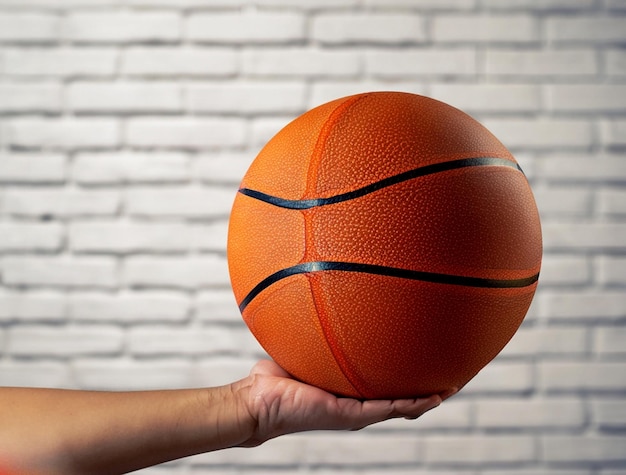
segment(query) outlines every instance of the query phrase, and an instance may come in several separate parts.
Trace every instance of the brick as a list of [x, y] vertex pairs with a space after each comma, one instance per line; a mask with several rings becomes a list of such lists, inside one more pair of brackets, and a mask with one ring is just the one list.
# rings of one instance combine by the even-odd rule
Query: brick
[[65, 178], [66, 159], [64, 155], [60, 154], [46, 153], [37, 154], [25, 153], [0, 153], [0, 183], [56, 183], [63, 182]]
[[21, 187], [7, 189], [2, 207], [3, 211], [8, 214], [17, 216], [40, 217], [65, 217], [88, 216], [108, 216], [116, 214], [120, 204], [120, 196], [119, 191], [99, 190], [87, 190], [56, 188], [40, 189], [42, 188]]
[[588, 112], [603, 113], [620, 112], [626, 109], [626, 86], [622, 85], [597, 84], [581, 85], [577, 84], [571, 85], [561, 85], [546, 86], [549, 109], [555, 112]]
[[353, 77], [361, 72], [361, 62], [359, 56], [352, 51], [338, 50], [326, 50], [298, 47], [291, 48], [258, 48], [244, 50], [242, 57], [242, 70], [245, 75], [254, 77], [258, 76], [263, 77]]
[[123, 281], [127, 286], [187, 289], [195, 289], [207, 287], [229, 286], [229, 280], [226, 260], [222, 257], [210, 256], [177, 258], [171, 257], [150, 257], [139, 256], [127, 258], [123, 267]]
[[126, 198], [126, 210], [129, 215], [136, 216], [165, 217], [169, 216], [197, 218], [218, 217], [228, 216], [234, 199], [236, 190], [232, 187], [228, 188], [224, 187], [163, 187], [143, 188], [137, 187], [128, 191]]
[[306, 463], [330, 465], [344, 464], [346, 459], [356, 465], [363, 466], [388, 463], [392, 459], [396, 464], [407, 463], [414, 463], [421, 460], [418, 440], [415, 434], [387, 434], [371, 433], [366, 435], [352, 432], [341, 434], [329, 433], [321, 435], [316, 434], [306, 435], [306, 449], [301, 459]]
[[122, 152], [80, 153], [74, 158], [71, 174], [74, 180], [81, 184], [94, 185], [129, 183], [171, 183], [187, 181], [190, 177], [189, 166], [189, 157], [185, 154], [174, 152], [157, 152]]
[[[255, 3], [260, 6], [277, 7], [285, 7], [305, 9], [318, 9], [324, 6], [324, 9], [331, 8], [336, 8], [349, 7], [358, 5], [358, 0], [317, 0], [314, 2], [303, 2], [300, 0], [255, 0]], [[231, 0], [224, 0], [230, 5]]]
[[26, 9], [35, 7], [47, 10], [62, 10], [70, 8], [83, 7], [95, 7], [116, 5], [123, 3], [118, 0], [66, 0], [61, 4], [56, 0], [3, 0], [3, 6], [7, 6], [20, 8], [22, 7]]
[[548, 148], [586, 148], [594, 141], [592, 124], [586, 120], [568, 119], [557, 119], [541, 118], [537, 119], [503, 118], [483, 120], [484, 125], [509, 148], [539, 149]]
[[266, 359], [270, 358], [250, 331], [243, 325], [238, 325], [233, 332], [233, 335], [235, 346], [240, 354], [253, 357], [257, 359]]
[[63, 38], [75, 42], [145, 42], [152, 41], [171, 42], [176, 41], [181, 37], [180, 26], [180, 18], [176, 13], [143, 11], [131, 12], [93, 12], [71, 13], [67, 16], [63, 25]]
[[[207, 4], [205, 0], [129, 0], [124, 2], [124, 3], [135, 6], [144, 7], [164, 7], [178, 9], [185, 9], [193, 7], [207, 7]], [[211, 8], [220, 7], [227, 7], [231, 8], [248, 6], [247, 0], [212, 0], [210, 4]]]
[[182, 389], [191, 386], [193, 370], [190, 362], [180, 359], [154, 359], [147, 361], [136, 361], [125, 359], [93, 358], [81, 358], [72, 363], [72, 371], [78, 387], [87, 390], [109, 390], [126, 391], [172, 389]]
[[481, 370], [463, 389], [464, 392], [469, 394], [484, 393], [524, 393], [530, 391], [534, 386], [534, 380], [533, 369], [531, 365], [524, 363], [493, 361]]
[[579, 256], [563, 255], [548, 254], [543, 257], [540, 279], [540, 285], [550, 285], [561, 286], [568, 285], [585, 284], [591, 282], [591, 267], [588, 258]]
[[621, 285], [626, 284], [626, 257], [620, 256], [598, 256], [598, 279], [600, 283], [608, 285]]
[[599, 362], [577, 361], [564, 361], [562, 362], [544, 362], [539, 365], [539, 387], [551, 392], [556, 391], [560, 392], [567, 391], [571, 392], [592, 391], [602, 392], [607, 391], [623, 391], [626, 387], [626, 362]]
[[502, 351], [501, 356], [506, 357], [562, 356], [584, 356], [589, 351], [588, 338], [588, 334], [586, 330], [581, 328], [555, 327], [551, 328], [526, 328], [522, 326], [515, 335]]
[[196, 381], [199, 386], [210, 387], [225, 385], [241, 379], [247, 376], [257, 360], [248, 358], [229, 356], [221, 356], [217, 355], [210, 358], [200, 360], [196, 367]]
[[58, 112], [61, 108], [61, 85], [53, 84], [0, 84], [0, 112]]
[[584, 292], [566, 290], [559, 292], [555, 291], [545, 292], [538, 297], [540, 302], [541, 316], [549, 319], [582, 321], [588, 320], [592, 321], [621, 319], [626, 315], [626, 301], [621, 292], [612, 290], [598, 291], [588, 291]]
[[110, 355], [118, 353], [122, 350], [123, 336], [122, 329], [108, 326], [70, 326], [64, 327], [30, 326], [19, 326], [9, 330], [9, 337], [8, 354], [15, 356], [37, 356], [64, 357], [84, 355]]
[[278, 472], [282, 475], [291, 475], [281, 470], [277, 470], [276, 467], [291, 466], [297, 466], [301, 461], [308, 448], [306, 445], [307, 441], [305, 437], [299, 436], [291, 437], [283, 437], [271, 440], [259, 447], [261, 450], [255, 450], [247, 452], [245, 458], [238, 450], [224, 450], [197, 456], [194, 459], [194, 463], [203, 464], [208, 464], [212, 473], [214, 464], [225, 466], [240, 465], [256, 467], [254, 473], [269, 473], [262, 471], [264, 466], [265, 468], [272, 467], [275, 473]]
[[533, 438], [529, 436], [519, 435], [486, 435], [470, 434], [466, 435], [434, 436], [424, 440], [424, 462], [430, 465], [450, 465], [465, 466], [499, 464], [516, 464], [535, 461], [538, 456]]
[[622, 0], [606, 0], [606, 5], [607, 9], [612, 10], [620, 11], [626, 10], [626, 3]]
[[412, 9], [419, 8], [419, 10], [425, 9], [426, 10], [443, 10], [472, 9], [476, 4], [476, 0], [365, 0], [365, 5], [391, 7], [404, 7]]
[[581, 463], [586, 464], [618, 462], [622, 462], [626, 461], [626, 452], [623, 450], [626, 445], [626, 437], [622, 435], [588, 435], [584, 436], [576, 435], [551, 435], [541, 437], [541, 448], [544, 460], [550, 463], [565, 463], [570, 464]]
[[377, 44], [394, 44], [417, 43], [426, 41], [426, 29], [424, 19], [416, 15], [378, 12], [374, 13], [355, 13], [342, 13], [320, 14], [312, 18], [311, 38], [323, 44], [356, 44], [360, 43]]
[[117, 82], [113, 84], [76, 82], [68, 87], [66, 98], [70, 109], [79, 112], [120, 113], [147, 112], [178, 112], [182, 110], [182, 91], [178, 85], [170, 83], [138, 82]]
[[597, 196], [598, 204], [598, 210], [601, 215], [614, 216], [622, 216], [626, 215], [626, 190], [616, 189], [605, 189], [599, 191]]
[[238, 13], [194, 13], [186, 20], [185, 37], [193, 41], [216, 43], [282, 43], [303, 41], [305, 37], [305, 19], [302, 14], [290, 12], [270, 11], [255, 11], [245, 10]]
[[139, 118], [128, 120], [125, 141], [130, 146], [193, 149], [240, 146], [244, 145], [246, 140], [245, 122], [239, 118], [222, 118], [218, 119], [210, 118]]
[[18, 320], [22, 321], [35, 320], [61, 320], [66, 318], [66, 296], [60, 293], [45, 291], [24, 292], [12, 291], [0, 291], [0, 320]]
[[624, 19], [619, 16], [590, 16], [562, 17], [553, 17], [546, 20], [547, 37], [549, 41], [558, 44], [588, 43], [603, 44], [609, 44], [622, 43], [626, 42], [626, 31], [624, 28]]
[[4, 360], [0, 362], [0, 380], [3, 386], [12, 387], [33, 387], [56, 388], [67, 388], [71, 386], [72, 377], [70, 369], [67, 364], [63, 363], [47, 361], [26, 361]]
[[482, 4], [489, 9], [506, 10], [523, 10], [527, 9], [540, 11], [545, 10], [549, 11], [552, 10], [562, 11], [567, 10], [583, 10], [592, 9], [595, 5], [595, 0], [510, 0], [506, 1], [498, 0], [483, 0]]
[[[397, 468], [393, 467], [388, 470], [384, 470], [390, 475], [433, 475], [433, 470], [426, 468], [416, 469], [418, 468]], [[491, 472], [480, 472], [473, 470], [465, 470], [461, 468], [460, 471], [451, 468], [441, 470], [437, 469], [434, 473], [438, 475], [478, 475], [483, 473], [486, 475], [491, 475]], [[352, 473], [348, 472], [349, 475], [376, 475], [380, 473], [380, 469], [370, 469], [366, 468], [362, 471], [360, 470]], [[320, 475], [333, 475], [332, 471], [318, 473]], [[513, 475], [518, 475], [516, 471]], [[507, 475], [511, 475], [511, 473], [507, 473]]]
[[235, 322], [241, 322], [241, 316], [234, 296], [231, 290], [216, 290], [206, 290], [199, 293], [196, 300], [196, 309], [195, 314], [201, 321], [209, 323], [222, 321]]
[[222, 152], [224, 153], [197, 156], [193, 165], [192, 175], [203, 182], [212, 183], [220, 183], [239, 184], [243, 178], [247, 170], [255, 157], [253, 153], [247, 152]]
[[15, 257], [5, 257], [2, 263], [4, 283], [8, 285], [38, 285], [58, 287], [89, 287], [112, 288], [116, 286], [117, 282], [115, 261], [109, 258], [101, 257], [78, 258], [66, 257], [39, 256], [35, 257]]
[[513, 76], [517, 78], [524, 78], [533, 77], [544, 78], [548, 77], [565, 78], [577, 76], [586, 76], [591, 77], [599, 72], [599, 64], [594, 51], [589, 49], [562, 49], [554, 50], [548, 49], [544, 50], [536, 49], [520, 50], [490, 49], [485, 52], [485, 67], [487, 75], [500, 76]]
[[479, 475], [592, 475], [592, 472], [588, 469], [576, 468], [570, 467], [564, 468], [552, 465], [547, 468], [543, 466], [540, 468], [514, 468], [510, 467], [503, 470], [494, 469], [494, 470], [481, 471]]
[[[4, 124], [0, 124], [0, 146], [4, 149], [6, 148], [8, 143], [7, 136], [7, 132], [6, 128]], [[0, 69], [1, 67], [1, 54], [0, 56]], [[2, 156], [1, 154], [0, 157]]]
[[591, 415], [592, 421], [602, 429], [609, 430], [617, 430], [626, 428], [626, 402], [622, 399], [606, 399], [595, 399], [591, 401]]
[[311, 96], [309, 102], [309, 108], [317, 106], [335, 99], [365, 92], [385, 90], [387, 91], [391, 90], [414, 93], [415, 94], [425, 94], [425, 86], [412, 82], [398, 82], [390, 83], [382, 81], [367, 80], [365, 81], [331, 81], [317, 82], [312, 85]]
[[206, 225], [202, 224], [196, 225], [192, 229], [191, 247], [196, 250], [212, 252], [225, 252], [226, 250], [228, 227], [228, 222], [225, 220], [211, 223]]
[[539, 305], [537, 296], [535, 296], [531, 303], [524, 320], [528, 325], [533, 325], [538, 319], [539, 315], [539, 311], [538, 309]]
[[606, 67], [606, 73], [610, 76], [618, 78], [622, 78], [626, 76], [626, 51], [619, 49], [608, 49], [608, 48], [604, 50]]
[[64, 231], [62, 226], [57, 223], [37, 223], [15, 222], [0, 222], [0, 252], [53, 252], [61, 249], [64, 241]]
[[68, 307], [69, 317], [76, 321], [88, 321], [132, 323], [165, 322], [181, 322], [188, 318], [190, 307], [190, 302], [187, 296], [177, 292], [125, 291], [117, 294], [85, 292], [70, 294], [68, 301]]
[[599, 327], [595, 329], [594, 342], [594, 353], [601, 356], [626, 356], [626, 347], [624, 343], [626, 336], [626, 327]]
[[116, 68], [117, 50], [108, 48], [79, 48], [59, 47], [61, 48], [6, 49], [4, 57], [4, 73], [10, 76], [27, 77], [51, 76], [56, 77], [108, 77], [113, 75]]
[[447, 42], [512, 43], [525, 44], [538, 42], [539, 24], [534, 17], [524, 14], [498, 15], [494, 14], [488, 15], [465, 15], [442, 15], [434, 17], [432, 34], [435, 41], [440, 43]]
[[182, 76], [201, 77], [205, 76], [218, 77], [226, 77], [234, 75], [238, 70], [239, 64], [237, 52], [233, 49], [214, 47], [209, 48], [177, 47], [149, 46], [151, 47], [131, 47], [122, 52], [121, 57], [120, 70], [123, 75], [130, 76], [140, 76], [175, 77]]
[[538, 188], [534, 189], [534, 194], [540, 214], [543, 218], [550, 217], [582, 217], [591, 215], [593, 199], [593, 193], [588, 187], [562, 186], [555, 185], [548, 188]]
[[435, 98], [467, 112], [497, 112], [508, 113], [537, 112], [542, 109], [541, 100], [541, 90], [539, 86], [515, 84], [465, 84], [441, 83], [431, 85], [429, 95]]
[[65, 118], [55, 119], [33, 118], [24, 118], [9, 121], [8, 126], [9, 143], [14, 146], [31, 148], [36, 147], [46, 147], [68, 149], [113, 147], [119, 145], [119, 133], [117, 121], [113, 119], [87, 118]]
[[601, 126], [601, 133], [602, 143], [609, 147], [622, 148], [626, 147], [626, 120], [615, 119], [615, 120], [602, 121]]
[[128, 338], [128, 351], [132, 354], [142, 356], [173, 355], [204, 355], [225, 352], [234, 352], [238, 350], [233, 337], [235, 332], [229, 328], [210, 327], [206, 328], [186, 328], [143, 326], [133, 328], [130, 332]]
[[539, 429], [543, 430], [550, 429], [582, 429], [586, 423], [585, 408], [582, 401], [577, 398], [548, 398], [546, 399], [529, 399], [511, 400], [499, 399], [481, 400], [476, 402], [476, 427], [491, 429]]
[[57, 15], [36, 13], [0, 13], [0, 42], [40, 43], [56, 41], [59, 34], [59, 19]]
[[185, 252], [190, 248], [189, 229], [186, 224], [178, 223], [170, 223], [102, 221], [90, 221], [69, 224], [68, 245], [75, 253], [106, 253], [121, 254], [141, 252], [146, 253], [160, 253]]
[[618, 223], [552, 222], [548, 222], [543, 224], [543, 236], [544, 248], [550, 250], [617, 250], [626, 248], [626, 224]]
[[475, 50], [468, 48], [456, 48], [447, 50], [441, 49], [407, 50], [371, 50], [366, 52], [365, 59], [366, 72], [375, 77], [390, 78], [420, 76], [439, 76], [443, 75], [456, 77], [473, 76], [477, 71], [477, 63]]
[[295, 82], [260, 82], [256, 81], [252, 83], [219, 83], [190, 85], [186, 88], [187, 108], [193, 112], [210, 113], [243, 114], [300, 113], [305, 112], [306, 85]]
[[541, 175], [551, 181], [606, 182], [615, 181], [623, 181], [626, 177], [626, 161], [623, 156], [611, 154], [589, 155], [563, 155], [559, 154], [550, 156], [541, 162], [542, 166]]

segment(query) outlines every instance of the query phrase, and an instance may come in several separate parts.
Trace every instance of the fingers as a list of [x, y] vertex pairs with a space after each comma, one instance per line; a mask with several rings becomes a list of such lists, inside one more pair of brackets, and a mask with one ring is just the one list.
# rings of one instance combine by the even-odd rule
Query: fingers
[[395, 417], [403, 417], [410, 420], [416, 419], [425, 413], [439, 406], [443, 399], [438, 395], [433, 395], [427, 398], [410, 400], [398, 400], [394, 402], [397, 414]]
[[[371, 400], [360, 403], [355, 400], [350, 400], [357, 404], [352, 405], [353, 412], [346, 410], [345, 414], [347, 421], [346, 425], [352, 430], [358, 430], [375, 423], [394, 418], [416, 419], [428, 411], [438, 406], [442, 401], [440, 395], [434, 395], [427, 398], [392, 400]], [[348, 401], [345, 399], [346, 409], [348, 408]], [[355, 411], [358, 405], [358, 412]]]
[[458, 392], [458, 388], [452, 388], [440, 394], [437, 394], [422, 398], [410, 399], [367, 401], [363, 402], [360, 415], [354, 422], [352, 430], [358, 430], [374, 423], [393, 418], [404, 418], [410, 420], [416, 419], [431, 410], [439, 406], [442, 402]]

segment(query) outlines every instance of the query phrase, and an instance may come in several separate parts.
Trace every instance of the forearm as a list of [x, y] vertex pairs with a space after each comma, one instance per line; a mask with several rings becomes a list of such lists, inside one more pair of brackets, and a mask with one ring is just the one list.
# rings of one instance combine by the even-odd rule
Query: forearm
[[9, 469], [39, 474], [105, 473], [109, 474], [122, 473], [174, 459], [240, 444], [249, 437], [254, 423], [241, 408], [231, 385], [218, 388], [186, 390], [135, 392], [120, 393], [8, 388], [0, 389], [0, 463], [10, 464]]
[[353, 430], [394, 417], [416, 418], [439, 404], [454, 393], [455, 389], [439, 395], [415, 399], [368, 401], [337, 397], [320, 389], [294, 380], [275, 363], [267, 360], [256, 364], [248, 377], [226, 386], [208, 389], [139, 392], [92, 392], [38, 389], [0, 388], [0, 475], [26, 475], [121, 474], [159, 463], [195, 454], [234, 446], [251, 447], [281, 435], [308, 430]]

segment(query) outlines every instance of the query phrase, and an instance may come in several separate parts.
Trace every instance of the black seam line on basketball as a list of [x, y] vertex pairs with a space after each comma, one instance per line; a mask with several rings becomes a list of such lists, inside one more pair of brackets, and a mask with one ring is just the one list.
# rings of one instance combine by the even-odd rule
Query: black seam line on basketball
[[486, 157], [476, 157], [433, 164], [410, 170], [381, 180], [352, 191], [325, 198], [297, 200], [285, 199], [247, 188], [241, 188], [238, 192], [250, 197], [278, 207], [301, 210], [338, 203], [361, 197], [384, 188], [409, 180], [441, 172], [468, 167], [481, 166], [501, 166], [513, 168], [523, 173], [522, 169], [516, 162], [500, 158]]
[[482, 288], [521, 288], [529, 286], [538, 281], [539, 274], [524, 278], [516, 279], [492, 279], [419, 271], [371, 264], [329, 261], [316, 261], [303, 263], [280, 270], [264, 279], [252, 289], [239, 305], [241, 313], [252, 300], [264, 290], [273, 284], [281, 280], [294, 275], [328, 271], [338, 271], [364, 273], [422, 281], [426, 282]]

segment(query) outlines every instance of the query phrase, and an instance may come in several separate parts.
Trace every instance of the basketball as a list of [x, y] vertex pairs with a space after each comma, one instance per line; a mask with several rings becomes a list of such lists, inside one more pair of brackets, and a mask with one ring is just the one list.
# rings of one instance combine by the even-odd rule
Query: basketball
[[483, 126], [464, 112], [428, 97], [397, 92], [370, 92], [334, 100], [308, 111], [285, 126], [263, 147], [243, 178], [231, 212], [228, 235], [228, 264], [233, 291], [244, 321], [268, 354], [295, 378], [339, 395], [365, 399], [411, 398], [463, 387], [504, 348], [522, 323], [536, 290], [542, 255], [541, 229], [538, 212], [528, 181], [512, 154]]

